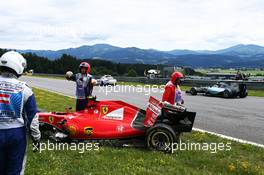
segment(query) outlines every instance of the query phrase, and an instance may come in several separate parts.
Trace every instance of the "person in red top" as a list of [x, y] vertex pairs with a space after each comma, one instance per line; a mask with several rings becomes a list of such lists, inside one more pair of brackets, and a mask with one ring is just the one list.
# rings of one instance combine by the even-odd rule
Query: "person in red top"
[[[180, 88], [180, 85], [181, 81], [184, 77], [182, 73], [180, 72], [173, 72], [171, 76], [171, 80], [165, 85], [165, 90], [163, 94], [162, 101], [162, 102], [172, 104], [170, 105], [174, 105], [178, 106], [181, 105], [181, 107], [184, 103], [183, 97], [182, 96], [182, 92]], [[190, 125], [191, 123], [188, 118], [185, 117], [183, 118], [180, 117], [179, 119], [179, 123], [187, 125]]]
[[182, 97], [182, 93], [179, 84], [180, 86], [181, 81], [184, 77], [182, 73], [180, 72], [173, 72], [171, 76], [171, 80], [165, 85], [165, 90], [163, 94], [162, 100], [163, 102], [167, 102], [173, 105], [178, 104], [176, 105], [180, 105], [184, 104], [184, 101]]

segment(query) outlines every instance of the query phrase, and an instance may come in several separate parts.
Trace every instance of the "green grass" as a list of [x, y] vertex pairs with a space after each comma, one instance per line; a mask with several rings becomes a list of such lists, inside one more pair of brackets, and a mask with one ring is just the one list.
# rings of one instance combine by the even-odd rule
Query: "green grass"
[[[121, 175], [125, 174], [132, 175], [150, 174], [153, 175], [164, 174], [168, 175], [175, 174], [238, 174], [264, 174], [264, 149], [249, 145], [231, 142], [232, 149], [229, 151], [219, 151], [214, 154], [209, 151], [178, 151], [173, 154], [166, 154], [159, 152], [149, 151], [144, 149], [130, 148], [100, 147], [99, 151], [87, 151], [81, 154], [76, 151], [45, 151], [41, 153], [33, 153], [31, 149], [31, 144], [28, 152], [28, 160], [26, 168], [26, 174], [47, 175], [59, 174], [74, 175], [85, 175], [89, 174], [94, 175], [112, 174]], [[75, 100], [71, 98], [66, 97], [40, 89], [33, 89], [36, 96], [38, 107], [50, 111], [64, 111], [65, 107], [71, 106], [75, 106]], [[182, 141], [186, 143], [188, 142], [209, 143], [222, 143], [226, 144], [230, 141], [208, 134], [197, 132], [190, 133], [187, 133], [182, 136]]]
[[61, 95], [56, 94], [49, 91], [35, 88], [33, 88], [33, 91], [35, 95], [37, 102], [38, 107], [40, 110], [49, 111], [65, 111], [65, 109], [71, 107], [75, 110], [75, 100], [72, 98]]
[[57, 79], [61, 79], [65, 80], [65, 77], [64, 76], [60, 76], [52, 75], [53, 76], [49, 75], [43, 75], [45, 74], [41, 75], [37, 75], [33, 74], [34, 75], [24, 75], [26, 76], [30, 76], [44, 78], [48, 78]]
[[263, 97], [264, 97], [264, 90], [248, 90], [249, 94], [249, 96]]

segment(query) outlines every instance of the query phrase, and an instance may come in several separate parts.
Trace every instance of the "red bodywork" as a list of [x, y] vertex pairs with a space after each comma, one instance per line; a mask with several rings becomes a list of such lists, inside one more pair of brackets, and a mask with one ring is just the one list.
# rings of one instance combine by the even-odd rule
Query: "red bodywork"
[[90, 100], [85, 110], [78, 112], [66, 112], [62, 113], [54, 112], [42, 112], [38, 113], [40, 122], [46, 124], [50, 125], [58, 129], [67, 134], [69, 138], [74, 139], [107, 139], [126, 138], [140, 136], [145, 134], [147, 128], [154, 125], [155, 121], [156, 121], [161, 109], [161, 105], [159, 101], [152, 97], [151, 97], [148, 105], [147, 112], [141, 109], [134, 106], [121, 101], [102, 101]]

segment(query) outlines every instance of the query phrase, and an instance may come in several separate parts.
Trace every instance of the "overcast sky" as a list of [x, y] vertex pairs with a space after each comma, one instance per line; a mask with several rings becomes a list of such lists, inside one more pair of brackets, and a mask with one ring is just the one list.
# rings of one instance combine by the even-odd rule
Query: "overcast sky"
[[129, 47], [133, 46], [146, 49], [150, 48], [162, 50], [181, 49], [188, 49], [199, 50], [208, 49], [213, 50], [220, 49], [242, 43], [245, 44], [256, 44], [264, 46], [264, 0], [37, 0], [10, 0], [0, 2], [0, 47], [5, 48], [28, 49], [49, 49], [54, 50], [85, 45], [90, 45], [98, 43], [106, 43], [123, 47]]

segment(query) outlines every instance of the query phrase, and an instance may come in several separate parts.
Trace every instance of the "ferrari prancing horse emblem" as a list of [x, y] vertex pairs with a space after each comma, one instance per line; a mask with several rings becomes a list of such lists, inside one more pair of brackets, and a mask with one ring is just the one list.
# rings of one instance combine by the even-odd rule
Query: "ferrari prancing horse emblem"
[[91, 127], [86, 127], [84, 128], [84, 132], [87, 136], [91, 136], [93, 133], [93, 128]]
[[49, 120], [50, 123], [53, 123], [54, 121], [54, 117], [53, 116], [49, 116], [48, 120]]
[[101, 110], [103, 114], [107, 114], [108, 112], [108, 107], [106, 106], [102, 106]]

